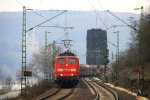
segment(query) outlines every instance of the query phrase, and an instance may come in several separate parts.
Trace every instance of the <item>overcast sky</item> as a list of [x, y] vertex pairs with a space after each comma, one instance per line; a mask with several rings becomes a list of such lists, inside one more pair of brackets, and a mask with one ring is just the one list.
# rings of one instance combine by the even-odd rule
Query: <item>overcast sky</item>
[[150, 0], [0, 0], [0, 11], [22, 11], [22, 5], [25, 5], [29, 7], [29, 8], [38, 9], [58, 9], [75, 10], [93, 10], [93, 6], [92, 8], [93, 5], [95, 9], [100, 10], [108, 10], [120, 12], [130, 12], [139, 13], [139, 11], [132, 10], [135, 8], [138, 8], [142, 6], [146, 7], [145, 8], [149, 5], [150, 5]]

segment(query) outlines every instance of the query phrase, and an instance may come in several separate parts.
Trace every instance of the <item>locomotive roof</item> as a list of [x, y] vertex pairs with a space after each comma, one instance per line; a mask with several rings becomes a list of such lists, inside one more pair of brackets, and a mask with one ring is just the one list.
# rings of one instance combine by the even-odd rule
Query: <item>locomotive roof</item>
[[77, 56], [75, 54], [69, 51], [65, 51], [65, 52], [59, 54], [58, 56]]
[[72, 58], [79, 58], [76, 56], [56, 56], [56, 58], [65, 58], [63, 57], [67, 58], [65, 57]]

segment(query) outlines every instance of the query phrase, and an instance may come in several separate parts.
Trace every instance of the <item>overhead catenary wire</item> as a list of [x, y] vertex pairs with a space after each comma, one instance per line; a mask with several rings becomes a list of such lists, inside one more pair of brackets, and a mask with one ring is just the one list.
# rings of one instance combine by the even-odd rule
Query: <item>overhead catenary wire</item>
[[63, 36], [59, 37], [56, 41], [56, 42], [60, 40], [64, 37], [65, 37], [65, 33]]
[[107, 27], [104, 22], [95, 8], [90, 1], [91, 0], [88, 0], [88, 1], [90, 5], [93, 9], [96, 14], [101, 21], [104, 27], [107, 29]]
[[116, 47], [118, 46], [108, 40], [108, 44], [109, 43], [114, 46]]
[[[63, 12], [49, 19], [48, 19], [39, 13], [38, 14], [37, 9], [31, 9], [27, 6], [26, 5], [27, 9], [29, 9], [33, 11], [33, 12], [42, 18], [46, 20], [46, 21], [43, 22], [33, 27], [26, 31], [26, 32], [31, 30], [34, 29], [34, 28], [39, 26], [54, 18], [68, 11], [66, 10], [60, 10], [63, 11]], [[23, 6], [25, 6], [25, 4], [24, 4], [18, 0], [16, 0], [17, 2]], [[56, 26], [60, 28], [65, 28], [60, 26], [59, 26], [55, 24], [55, 26], [50, 26], [52, 27], [56, 27]], [[50, 10], [53, 11], [61, 11], [59, 10]], [[75, 27], [70, 27], [69, 28], [73, 29]], [[64, 34], [63, 38], [65, 36]], [[44, 27], [46, 27], [45, 25]], [[47, 27], [49, 27], [48, 25]], [[40, 1], [40, 3], [41, 3], [41, 2]], [[35, 12], [35, 10], [36, 10], [36, 11]], [[42, 26], [41, 25], [41, 27], [42, 27]], [[67, 28], [68, 28], [68, 27], [67, 27]]]
[[38, 26], [41, 27], [48, 27], [59, 28], [63, 28], [64, 29], [65, 28], [72, 29], [76, 27], [67, 27], [61, 26], [55, 25], [57, 26]]
[[[37, 12], [39, 10], [37, 9], [33, 9], [33, 12], [38, 15], [42, 18], [46, 20], [48, 19], [41, 14]], [[49, 10], [52, 11], [67, 11], [65, 10]], [[52, 23], [52, 20], [51, 23], [56, 26], [58, 24]], [[35, 12], [35, 10], [36, 10], [36, 11]]]
[[[33, 12], [37, 15], [46, 20], [48, 19], [41, 14], [37, 12], [39, 10], [37, 9], [30, 9], [31, 8], [27, 6], [18, 0], [16, 0], [17, 2], [23, 6], [26, 6], [26, 8], [31, 10], [33, 11], [31, 12]], [[52, 11], [60, 11], [60, 10], [49, 10]], [[50, 22], [54, 25], [58, 25], [57, 24]], [[61, 11], [65, 11], [66, 10], [62, 10]]]
[[[43, 6], [46, 7], [44, 6], [49, 6], [48, 3], [45, 3], [41, 0], [40, 1], [40, 5], [42, 9], [42, 3], [45, 4]], [[54, 10], [50, 9], [47, 11], [59, 11], [57, 12], [62, 11], [66, 11], [64, 10]], [[55, 23], [52, 23], [52, 20], [51, 23], [56, 26], [59, 26]], [[67, 10], [67, 12], [68, 12], [68, 11]], [[66, 14], [67, 16], [67, 13]], [[46, 20], [47, 20], [47, 19], [46, 18]]]
[[68, 11], [63, 11], [63, 12], [56, 15], [49, 19], [45, 21], [40, 23], [41, 24], [36, 25], [33, 27], [27, 30], [26, 32], [31, 30], [47, 22], [55, 18], [56, 17], [57, 17], [62, 14]]
[[138, 30], [134, 27], [130, 25], [117, 16], [108, 10], [106, 11], [112, 15], [125, 24], [131, 28], [138, 32]]
[[[36, 11], [34, 11], [38, 9], [31, 9], [33, 12], [41, 17], [46, 20], [48, 20], [46, 18]], [[30, 8], [18, 0], [16, 0], [17, 2], [23, 6], [26, 6], [27, 9], [30, 9]]]
[[[64, 35], [66, 34], [63, 35], [54, 41], [57, 42], [66, 36]], [[54, 42], [49, 43], [52, 44]], [[61, 43], [60, 42], [60, 44], [61, 44]]]

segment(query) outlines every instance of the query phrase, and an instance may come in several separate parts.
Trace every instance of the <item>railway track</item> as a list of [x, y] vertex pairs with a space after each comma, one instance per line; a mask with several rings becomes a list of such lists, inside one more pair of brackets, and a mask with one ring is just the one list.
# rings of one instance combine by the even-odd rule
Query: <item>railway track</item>
[[115, 99], [113, 100], [119, 100], [118, 97], [117, 93], [111, 89], [103, 83], [97, 80], [91, 79], [94, 81], [102, 87], [106, 89], [108, 91], [113, 95]]
[[52, 92], [50, 91], [48, 91], [39, 97], [33, 100], [63, 100], [67, 98], [74, 92], [74, 88], [58, 88]]
[[118, 97], [116, 93], [112, 90], [107, 87], [101, 83], [97, 81], [92, 78], [93, 79], [87, 78], [85, 80], [92, 88], [95, 92], [96, 94], [96, 96], [94, 100], [118, 100]]
[[[93, 78], [85, 78], [83, 79], [82, 79], [84, 83], [83, 84], [85, 83], [87, 85], [91, 92], [93, 100], [118, 100], [118, 97], [116, 93], [105, 85], [98, 80], [96, 80]], [[74, 96], [76, 97], [75, 98], [78, 96], [76, 95], [72, 95], [76, 93], [75, 91], [77, 91], [77, 88], [76, 90], [73, 88], [64, 88], [54, 87], [52, 88], [48, 91], [39, 96], [32, 100], [65, 100], [63, 99], [69, 100], [73, 99], [74, 100], [76, 100], [78, 99], [75, 99], [74, 98]], [[84, 97], [82, 97], [82, 99], [86, 98], [86, 96]], [[86, 95], [88, 95], [87, 92]], [[79, 100], [81, 99], [79, 98], [78, 98]], [[80, 94], [78, 93], [79, 96]], [[78, 89], [80, 89], [79, 87]]]
[[91, 92], [92, 90], [92, 94], [95, 94], [95, 96], [94, 100], [99, 100], [99, 94], [96, 90], [93, 85], [91, 85], [90, 81], [86, 79], [83, 79], [83, 80], [85, 83], [85, 85], [86, 83], [89, 88]]

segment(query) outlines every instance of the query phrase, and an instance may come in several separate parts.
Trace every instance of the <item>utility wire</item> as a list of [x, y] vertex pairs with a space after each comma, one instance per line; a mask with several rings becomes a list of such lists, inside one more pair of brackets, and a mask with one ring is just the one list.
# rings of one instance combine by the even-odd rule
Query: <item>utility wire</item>
[[27, 30], [26, 32], [31, 30], [37, 27], [38, 27], [43, 24], [55, 18], [56, 17], [57, 17], [62, 14], [68, 11], [65, 11], [61, 13], [57, 15], [56, 15], [49, 19], [37, 25], [36, 25], [33, 27]]
[[65, 37], [65, 33], [64, 35], [57, 39], [56, 41], [58, 41], [64, 37]]
[[88, 0], [89, 4], [90, 4], [94, 11], [101, 21], [104, 27], [107, 29], [107, 27], [104, 22], [95, 8], [89, 0]]
[[25, 6], [23, 3], [17, 0], [16, 1], [23, 6]]
[[[32, 9], [33, 12], [41, 17], [46, 20], [47, 20], [47, 19], [36, 11], [33, 11], [36, 9]], [[23, 6], [25, 6], [23, 3], [17, 0], [16, 1]], [[26, 5], [27, 9], [29, 9], [28, 5], [27, 7]]]
[[[65, 37], [65, 34], [63, 35], [54, 41], [57, 42], [64, 37]], [[53, 44], [53, 43], [52, 41], [49, 45]], [[64, 44], [62, 43], [56, 43], [59, 44]]]
[[124, 23], [131, 28], [138, 32], [138, 30], [134, 27], [130, 25], [115, 15], [108, 10], [106, 11], [108, 12], [119, 20]]
[[[33, 12], [42, 18], [46, 20], [48, 19], [42, 15], [39, 13], [38, 14], [37, 9], [32, 9]], [[17, 2], [23, 6], [25, 6], [23, 3], [18, 0], [16, 0]], [[30, 9], [27, 5], [26, 7], [29, 9]], [[57, 25], [55, 24], [51, 22], [53, 25]], [[58, 10], [53, 10], [56, 11], [60, 11]], [[66, 10], [61, 10], [64, 11]], [[36, 10], [36, 11], [35, 11], [35, 10]]]
[[[32, 10], [34, 11], [33, 12], [41, 17], [46, 20], [48, 19], [39, 13], [38, 14], [37, 9], [35, 9], [36, 11]], [[54, 25], [57, 26], [57, 24], [50, 22]], [[60, 10], [49, 10], [52, 11], [58, 11]], [[62, 10], [60, 11], [65, 11], [66, 10]]]
[[57, 26], [38, 26], [41, 27], [49, 27], [60, 28], [67, 29], [65, 28], [69, 29], [72, 29], [76, 27], [67, 27], [61, 26], [55, 25]]
[[109, 43], [116, 47], [118, 47], [116, 45], [108, 40], [107, 40]]

